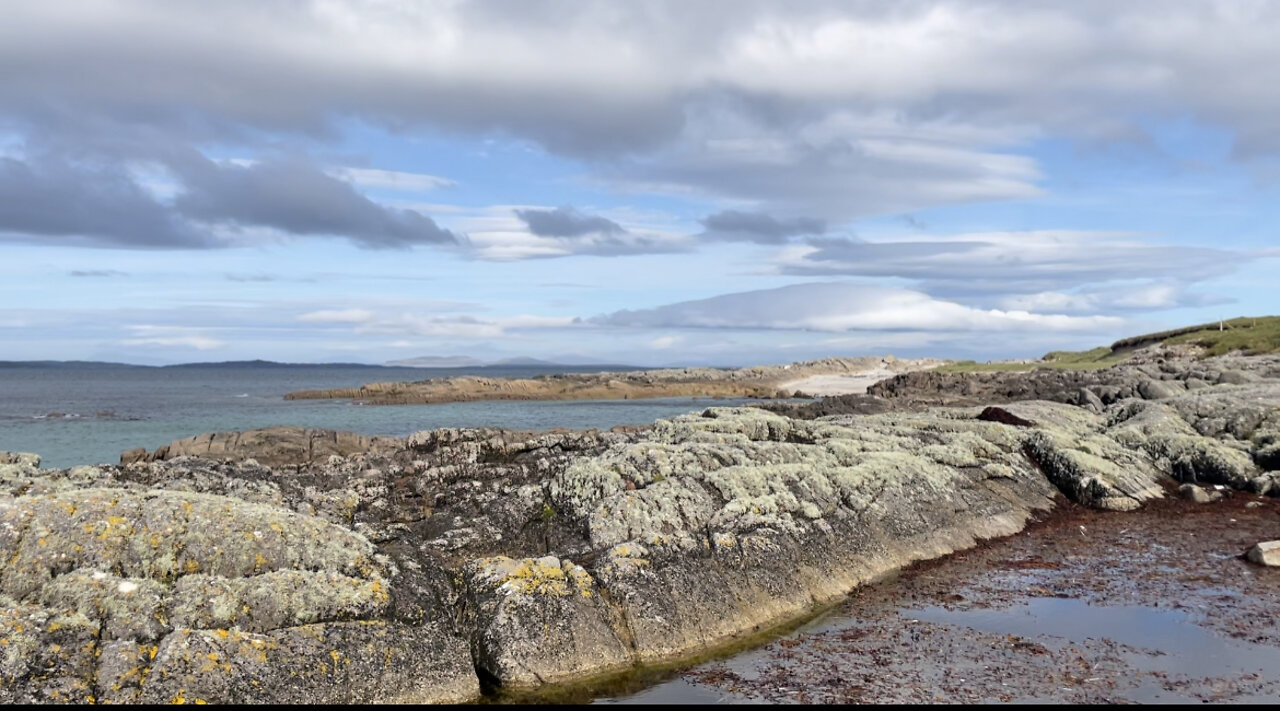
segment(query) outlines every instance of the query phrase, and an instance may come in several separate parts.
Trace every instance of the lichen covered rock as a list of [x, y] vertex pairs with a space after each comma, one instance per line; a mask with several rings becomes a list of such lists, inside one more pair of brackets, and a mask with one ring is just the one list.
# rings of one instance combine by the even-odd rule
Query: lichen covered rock
[[[10, 701], [85, 701], [96, 696], [115, 702], [197, 700], [234, 703], [268, 698], [298, 703], [345, 700], [464, 700], [476, 694], [476, 681], [465, 642], [437, 626], [408, 627], [383, 620], [396, 570], [365, 537], [322, 519], [256, 503], [199, 493], [117, 488], [61, 489], [53, 492], [0, 500], [0, 591], [11, 603], [0, 626], [0, 653], [9, 655], [0, 672], [0, 690]], [[371, 661], [367, 652], [376, 648], [382, 663]], [[422, 679], [448, 682], [433, 688]], [[315, 671], [328, 664], [328, 674]]]
[[553, 556], [535, 559], [488, 558], [475, 561], [466, 569], [468, 613], [475, 626], [475, 658], [478, 665], [508, 687], [532, 687], [547, 683], [578, 680], [619, 670], [632, 665], [631, 655], [618, 634], [619, 619], [588, 572], [580, 566]]

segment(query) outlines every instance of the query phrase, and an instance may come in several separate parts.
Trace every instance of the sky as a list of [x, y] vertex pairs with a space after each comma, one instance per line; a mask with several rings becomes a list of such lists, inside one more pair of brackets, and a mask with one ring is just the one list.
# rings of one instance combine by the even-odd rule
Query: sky
[[0, 2], [0, 360], [104, 360], [146, 364], [253, 359], [377, 363], [420, 356], [523, 357], [582, 362], [738, 365], [869, 354], [988, 359], [1094, 347], [1136, 333], [1236, 316], [1280, 313], [1280, 41], [1280, 3], [1260, 0], [785, 2], [291, 0]]

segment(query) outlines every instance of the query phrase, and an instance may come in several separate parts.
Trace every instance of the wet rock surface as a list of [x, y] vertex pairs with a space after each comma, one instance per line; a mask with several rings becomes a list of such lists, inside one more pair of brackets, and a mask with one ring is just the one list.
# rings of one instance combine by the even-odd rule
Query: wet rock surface
[[[43, 470], [34, 455], [0, 454], [0, 592], [2, 596], [0, 701], [456, 701], [474, 698], [483, 682], [515, 689], [577, 681], [706, 652], [841, 599], [849, 590], [909, 565], [1014, 534], [1065, 501], [1101, 510], [1133, 512], [1158, 503], [1181, 484], [1280, 494], [1272, 454], [1280, 442], [1280, 385], [1271, 359], [1142, 367], [1143, 382], [1192, 372], [1207, 385], [1171, 393], [1134, 385], [1131, 397], [1096, 396], [1103, 408], [1049, 398], [924, 408], [933, 380], [922, 380], [924, 396], [894, 394], [884, 411], [801, 420], [754, 408], [713, 408], [631, 431], [522, 433], [490, 429], [442, 429], [362, 445], [361, 451], [326, 454], [309, 444], [310, 433], [264, 431], [193, 438], [206, 456], [133, 457], [125, 465]], [[1243, 494], [1200, 506], [1206, 510], [1250, 497]], [[1100, 387], [1073, 380], [1061, 392]], [[1016, 392], [1054, 394], [1034, 383]]]

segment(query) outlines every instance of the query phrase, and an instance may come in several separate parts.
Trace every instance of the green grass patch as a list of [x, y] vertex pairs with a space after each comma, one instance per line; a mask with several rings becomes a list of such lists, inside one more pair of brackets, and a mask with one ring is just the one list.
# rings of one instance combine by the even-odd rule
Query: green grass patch
[[1086, 351], [1055, 351], [1045, 355], [1042, 360], [1030, 362], [1004, 361], [987, 362], [983, 363], [970, 360], [955, 362], [939, 367], [937, 371], [962, 373], [975, 372], [1022, 372], [1040, 369], [1075, 370], [1090, 370], [1107, 368], [1124, 361], [1124, 355], [1115, 353], [1109, 347], [1101, 347]]
[[1251, 355], [1280, 352], [1280, 316], [1245, 317], [1137, 336], [1120, 340], [1109, 347], [1104, 346], [1085, 351], [1052, 351], [1038, 361], [1027, 362], [1011, 361], [979, 362], [969, 360], [957, 361], [936, 368], [940, 372], [968, 373], [973, 372], [1024, 372], [1038, 369], [1089, 370], [1104, 369], [1124, 362], [1132, 351], [1161, 343], [1170, 344], [1194, 344], [1206, 348], [1206, 356], [1216, 356], [1238, 351]]
[[1276, 352], [1280, 351], [1280, 317], [1244, 317], [1224, 321], [1220, 324], [1207, 324], [1189, 332], [1184, 332], [1165, 339], [1164, 343], [1188, 343], [1205, 347], [1207, 356], [1215, 356], [1237, 351], [1252, 355]]

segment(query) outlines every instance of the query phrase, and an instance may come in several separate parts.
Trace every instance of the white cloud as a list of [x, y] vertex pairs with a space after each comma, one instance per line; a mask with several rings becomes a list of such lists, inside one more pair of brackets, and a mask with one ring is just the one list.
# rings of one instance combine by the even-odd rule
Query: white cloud
[[335, 167], [325, 171], [333, 176], [352, 183], [363, 188], [373, 188], [406, 192], [424, 192], [457, 185], [455, 181], [442, 177], [426, 174], [365, 168]]
[[302, 314], [297, 317], [298, 321], [306, 323], [362, 324], [372, 321], [376, 316], [375, 312], [365, 309], [338, 309], [336, 310], [319, 310]]
[[[376, 311], [368, 309], [315, 310], [296, 317], [299, 322], [347, 325], [354, 327], [355, 333], [393, 336], [408, 336], [471, 340], [507, 337], [520, 331], [574, 327], [575, 320], [571, 317], [548, 317], [533, 315], [520, 315], [501, 317], [481, 318], [469, 315], [445, 315], [404, 311]], [[402, 340], [396, 343], [408, 343]]]
[[119, 340], [120, 345], [132, 347], [144, 347], [155, 346], [188, 348], [202, 351], [218, 349], [226, 345], [224, 341], [206, 335], [204, 329], [179, 326], [168, 326], [148, 324], [126, 326], [127, 330], [134, 333], [135, 337]]
[[625, 310], [592, 319], [595, 324], [620, 327], [655, 328], [804, 330], [831, 332], [862, 331], [902, 331], [925, 330], [939, 332], [990, 331], [1098, 331], [1123, 325], [1125, 320], [1115, 317], [1033, 313], [1023, 310], [979, 309], [934, 298], [922, 292], [879, 285], [844, 283], [797, 284], [775, 289], [744, 292], [632, 311]]

